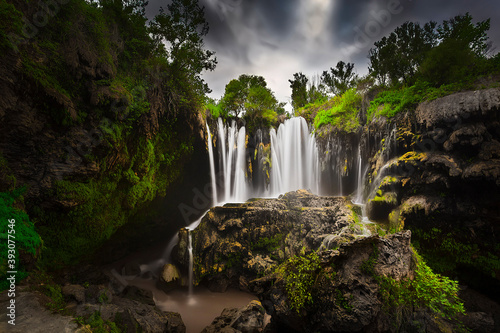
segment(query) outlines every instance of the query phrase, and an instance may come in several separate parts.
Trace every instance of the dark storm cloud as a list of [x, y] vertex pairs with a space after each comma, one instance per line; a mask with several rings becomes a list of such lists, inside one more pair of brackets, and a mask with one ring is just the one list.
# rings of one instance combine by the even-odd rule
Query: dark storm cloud
[[[491, 18], [490, 40], [494, 42], [498, 53], [500, 46], [500, 2], [496, 0], [463, 0], [459, 1], [413, 0], [266, 0], [200, 0], [200, 4], [205, 7], [206, 18], [210, 26], [210, 33], [205, 39], [206, 48], [216, 51], [219, 63], [215, 71], [203, 75], [214, 91], [212, 97], [219, 98], [223, 93], [225, 84], [244, 73], [264, 76], [280, 100], [289, 101], [290, 90], [288, 81], [295, 72], [301, 71], [308, 75], [314, 75], [334, 66], [340, 60], [355, 62], [358, 73], [367, 74], [367, 53], [374, 43], [406, 21], [417, 21], [423, 24], [431, 20], [439, 23], [456, 15], [470, 12], [476, 22]], [[150, 0], [147, 16], [152, 17], [160, 6], [166, 7], [168, 1]]]

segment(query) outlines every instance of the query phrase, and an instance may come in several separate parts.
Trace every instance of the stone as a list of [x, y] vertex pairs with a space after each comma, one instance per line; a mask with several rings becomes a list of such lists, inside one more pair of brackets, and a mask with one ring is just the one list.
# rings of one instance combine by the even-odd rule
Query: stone
[[68, 299], [72, 299], [78, 302], [78, 303], [82, 303], [85, 302], [85, 289], [83, 286], [79, 285], [68, 285], [70, 284], [63, 286], [61, 289], [62, 294]]
[[203, 333], [215, 333], [224, 332], [247, 333], [259, 333], [263, 331], [265, 327], [264, 320], [265, 311], [262, 305], [259, 301], [254, 300], [247, 305], [239, 309], [235, 308], [227, 308], [222, 311], [221, 315], [214, 319], [214, 321], [201, 332]]
[[175, 265], [169, 263], [164, 265], [157, 284], [158, 287], [165, 292], [168, 292], [181, 286], [181, 276], [179, 271]]
[[376, 196], [372, 199], [369, 200], [366, 207], [367, 215], [371, 220], [379, 221], [383, 221], [388, 220], [388, 216], [391, 211], [398, 206], [397, 194], [393, 192], [388, 192], [380, 196]]
[[495, 88], [481, 90], [460, 92], [428, 102], [421, 103], [416, 110], [416, 119], [418, 123], [430, 128], [440, 125], [447, 127], [451, 125], [459, 125], [466, 121], [472, 117], [486, 116], [496, 110], [500, 109], [500, 89]]
[[155, 306], [154, 296], [152, 291], [151, 290], [147, 290], [141, 289], [135, 286], [127, 286], [122, 292], [120, 296], [131, 300], [137, 301], [141, 303], [153, 306]]
[[[240, 204], [227, 204], [222, 207], [214, 207], [205, 215], [200, 224], [192, 233], [192, 239], [194, 258], [194, 282], [206, 285], [213, 291], [224, 291], [229, 287], [239, 288], [240, 276], [244, 275], [249, 281], [261, 276], [263, 272], [279, 262], [299, 253], [304, 249], [308, 251], [320, 248], [326, 235], [337, 233], [344, 229], [345, 239], [354, 239], [357, 232], [348, 228], [355, 223], [355, 216], [348, 199], [340, 197], [323, 197], [314, 195], [304, 190], [286, 193], [278, 199], [262, 199]], [[174, 250], [173, 256], [181, 268], [187, 269], [189, 264], [185, 245], [179, 245]], [[180, 230], [179, 235], [179, 244], [187, 244], [187, 232]]]

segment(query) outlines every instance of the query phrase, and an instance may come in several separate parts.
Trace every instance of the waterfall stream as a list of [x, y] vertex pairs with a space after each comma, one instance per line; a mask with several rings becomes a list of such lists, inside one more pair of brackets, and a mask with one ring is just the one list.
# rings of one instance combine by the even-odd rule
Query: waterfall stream
[[[219, 192], [213, 189], [215, 203], [235, 202], [242, 202], [252, 197], [275, 197], [286, 192], [301, 189], [307, 189], [318, 195], [320, 182], [319, 155], [315, 137], [310, 132], [306, 122], [303, 118], [293, 118], [280, 125], [277, 132], [274, 128], [270, 130], [270, 159], [272, 166], [269, 171], [267, 183], [263, 188], [256, 186], [248, 177], [248, 167], [250, 156], [253, 152], [247, 150], [246, 143], [247, 138], [245, 127], [237, 128], [234, 120], [229, 127], [224, 125], [220, 117], [217, 126], [218, 132], [217, 151], [219, 170], [215, 171], [216, 151], [212, 148], [212, 143], [208, 142], [210, 164], [212, 179], [212, 186], [223, 190]], [[217, 196], [217, 193], [223, 193], [223, 195]]]

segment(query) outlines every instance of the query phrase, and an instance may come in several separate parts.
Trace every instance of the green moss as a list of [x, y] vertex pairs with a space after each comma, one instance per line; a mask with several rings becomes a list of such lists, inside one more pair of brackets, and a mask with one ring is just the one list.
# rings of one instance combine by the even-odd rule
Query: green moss
[[389, 277], [378, 277], [377, 279], [381, 286], [380, 292], [383, 300], [383, 304], [387, 307], [412, 306], [418, 308], [426, 308], [439, 317], [454, 321], [459, 314], [465, 314], [465, 308], [458, 295], [459, 289], [457, 282], [446, 277], [435, 273], [430, 268], [415, 250], [413, 252], [413, 259], [416, 266], [414, 280], [404, 279], [398, 281]]
[[[332, 108], [320, 110], [314, 118], [314, 128], [317, 130], [326, 125], [331, 125], [332, 127], [348, 133], [356, 132], [360, 126], [359, 121], [357, 116], [361, 101], [361, 96], [357, 93], [355, 87], [345, 92], [343, 95], [334, 97]], [[332, 103], [327, 102], [329, 106]]]
[[401, 112], [413, 109], [421, 102], [431, 100], [448, 95], [466, 88], [470, 86], [472, 82], [463, 82], [444, 85], [437, 88], [432, 86], [428, 83], [418, 81], [416, 84], [405, 88], [405, 86], [380, 92], [370, 103], [370, 106], [367, 111], [368, 122], [377, 117], [382, 117], [391, 118]]
[[[70, 208], [68, 212], [47, 211], [38, 208], [34, 210], [34, 215], [40, 223], [40, 233], [46, 241], [47, 250], [42, 262], [50, 266], [73, 263], [78, 258], [84, 255], [89, 255], [118, 229], [136, 215], [139, 210], [145, 208], [156, 196], [164, 196], [169, 185], [181, 175], [181, 166], [185, 157], [191, 153], [193, 148], [190, 141], [181, 141], [181, 137], [173, 129], [173, 124], [164, 125], [164, 129], [150, 140], [143, 138], [139, 139], [135, 146], [131, 146], [129, 150], [123, 147], [121, 152], [122, 164], [116, 166], [110, 171], [104, 164], [101, 168], [101, 173], [98, 177], [82, 181], [68, 179], [56, 182], [54, 195], [59, 200], [69, 204]], [[122, 171], [124, 163], [127, 171]]]
[[122, 331], [116, 324], [116, 323], [106, 320], [106, 321], [102, 319], [101, 314], [99, 311], [95, 311], [88, 319], [84, 320], [82, 324], [84, 324], [88, 325], [93, 333], [121, 333]]
[[298, 314], [302, 308], [313, 302], [312, 290], [316, 279], [321, 270], [320, 260], [318, 254], [314, 252], [307, 255], [292, 257], [276, 268], [275, 273], [283, 279], [285, 284], [285, 289], [287, 293], [291, 309], [296, 310]]
[[352, 311], [352, 307], [349, 303], [349, 302], [342, 293], [339, 289], [336, 289], [335, 294], [335, 299], [336, 303], [340, 305], [343, 309], [345, 309], [347, 313], [351, 313]]
[[[24, 187], [11, 192], [0, 192], [0, 237], [2, 240], [0, 242], [0, 290], [4, 290], [8, 287], [9, 283], [6, 279], [7, 276], [6, 271], [18, 271], [16, 278], [18, 282], [26, 277], [25, 263], [20, 261], [21, 254], [28, 254], [36, 260], [39, 258], [40, 252], [42, 245], [42, 240], [29, 217], [22, 209], [15, 208], [15, 204], [23, 201], [22, 195], [25, 191]], [[9, 253], [9, 249], [14, 251]]]
[[282, 243], [283, 238], [283, 234], [277, 234], [271, 237], [264, 237], [260, 238], [257, 242], [253, 243], [251, 243], [251, 250], [254, 251], [259, 252], [263, 252], [269, 254], [270, 254], [280, 248]]
[[380, 287], [379, 291], [384, 307], [388, 310], [402, 306], [406, 307], [425, 308], [429, 310], [439, 317], [447, 319], [455, 319], [460, 314], [464, 314], [465, 310], [463, 304], [458, 296], [458, 282], [433, 272], [414, 248], [412, 256], [415, 267], [415, 275], [413, 279], [407, 278], [396, 280], [388, 276], [377, 275], [374, 269], [379, 253], [378, 249], [374, 243], [373, 250], [368, 259], [363, 262], [360, 268], [362, 272], [373, 277], [379, 283]]
[[467, 233], [456, 230], [452, 232], [445, 232], [438, 228], [432, 228], [428, 230], [412, 227], [412, 237], [414, 240], [415, 246], [422, 254], [433, 269], [440, 273], [451, 275], [456, 275], [458, 266], [465, 266], [472, 267], [486, 275], [497, 279], [497, 272], [500, 271], [500, 257], [496, 253], [497, 249], [493, 245], [484, 243], [480, 246], [476, 243], [463, 238], [463, 235]]
[[5, 0], [0, 0], [0, 49], [6, 49], [10, 47], [15, 49], [17, 45], [12, 45], [18, 42], [17, 41], [15, 35], [21, 36], [22, 22], [22, 13], [15, 8], [15, 6], [9, 3]]

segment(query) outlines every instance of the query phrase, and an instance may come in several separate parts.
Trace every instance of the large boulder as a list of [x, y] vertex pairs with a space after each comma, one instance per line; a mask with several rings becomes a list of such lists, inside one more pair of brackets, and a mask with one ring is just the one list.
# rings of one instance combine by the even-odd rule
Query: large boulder
[[[205, 215], [197, 229], [191, 232], [194, 257], [194, 275], [195, 283], [203, 283], [214, 291], [224, 291], [230, 286], [246, 289], [249, 281], [261, 276], [270, 268], [290, 257], [300, 253], [315, 251], [319, 248], [337, 247], [341, 244], [363, 236], [367, 233], [361, 224], [355, 222], [359, 219], [346, 198], [338, 197], [320, 197], [303, 190], [290, 192], [277, 199], [259, 199], [240, 204], [227, 204], [222, 207], [214, 207]], [[182, 230], [179, 234], [179, 245], [174, 250], [174, 258], [184, 267], [188, 268], [188, 258], [186, 248], [188, 233]], [[337, 237], [332, 241], [333, 236]]]
[[257, 333], [262, 332], [265, 326], [265, 310], [259, 301], [254, 300], [247, 305], [239, 309], [235, 308], [228, 308], [224, 309], [220, 316], [214, 319], [212, 323], [203, 330], [202, 333], [217, 333], [222, 332], [231, 333]]

